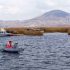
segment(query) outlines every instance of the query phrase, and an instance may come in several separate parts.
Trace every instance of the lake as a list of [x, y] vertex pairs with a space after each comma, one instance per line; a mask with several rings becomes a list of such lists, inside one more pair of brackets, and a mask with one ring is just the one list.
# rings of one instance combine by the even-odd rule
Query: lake
[[48, 34], [44, 34], [43, 36], [18, 36], [4, 37], [0, 37], [0, 43], [2, 43], [2, 44], [7, 42], [8, 40], [12, 40], [14, 42], [18, 42], [18, 46], [19, 48], [23, 48], [24, 50], [20, 52], [18, 53], [20, 54], [16, 54], [10, 53], [12, 54], [8, 53], [5, 53], [0, 51], [0, 70], [70, 70], [70, 36], [65, 33], [46, 33]]

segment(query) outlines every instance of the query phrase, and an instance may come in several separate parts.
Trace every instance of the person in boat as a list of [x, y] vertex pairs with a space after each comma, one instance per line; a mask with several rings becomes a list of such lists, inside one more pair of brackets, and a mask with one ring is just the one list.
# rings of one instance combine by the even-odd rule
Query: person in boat
[[12, 41], [8, 41], [10, 42], [7, 42], [6, 47], [7, 48], [13, 48], [12, 43]]
[[13, 48], [17, 48], [18, 44], [19, 43], [15, 43]]

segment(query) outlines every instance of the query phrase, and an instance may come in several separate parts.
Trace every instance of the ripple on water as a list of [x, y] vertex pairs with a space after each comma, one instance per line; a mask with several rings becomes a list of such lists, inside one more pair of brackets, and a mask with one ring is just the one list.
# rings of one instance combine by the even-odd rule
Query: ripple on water
[[0, 70], [70, 70], [70, 36], [69, 36], [65, 33], [48, 33], [42, 36], [31, 36], [33, 37], [29, 36], [19, 36], [5, 37], [1, 37], [0, 41], [0, 45], [3, 43], [5, 43], [9, 40], [11, 40], [15, 42], [17, 41], [18, 42], [18, 46], [19, 48], [23, 48], [24, 50], [23, 52], [23, 50], [18, 54], [14, 54], [4, 53], [0, 52]]

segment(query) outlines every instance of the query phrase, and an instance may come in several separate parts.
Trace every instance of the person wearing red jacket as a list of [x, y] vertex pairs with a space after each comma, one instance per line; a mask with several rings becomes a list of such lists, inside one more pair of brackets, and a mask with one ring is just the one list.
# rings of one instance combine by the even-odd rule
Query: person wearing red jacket
[[10, 41], [6, 44], [6, 48], [13, 48], [12, 43], [12, 41]]

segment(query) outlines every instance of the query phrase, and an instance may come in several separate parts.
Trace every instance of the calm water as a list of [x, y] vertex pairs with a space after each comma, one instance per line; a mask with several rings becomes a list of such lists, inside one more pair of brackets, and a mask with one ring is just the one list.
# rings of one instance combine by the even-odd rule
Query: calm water
[[66, 35], [68, 34], [62, 33], [47, 33], [49, 34], [45, 34], [44, 36], [20, 36], [4, 37], [0, 37], [0, 43], [5, 43], [9, 40], [11, 40], [15, 42], [16, 42], [20, 43], [18, 44], [19, 48], [23, 48], [25, 50], [23, 51], [22, 51], [18, 54], [16, 54], [4, 53], [0, 51], [0, 70], [70, 70], [70, 36]]

